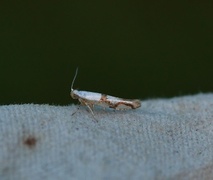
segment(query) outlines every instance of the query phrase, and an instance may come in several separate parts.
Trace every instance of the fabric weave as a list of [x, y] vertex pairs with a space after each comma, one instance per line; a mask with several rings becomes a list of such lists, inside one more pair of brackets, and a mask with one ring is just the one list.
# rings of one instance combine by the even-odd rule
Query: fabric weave
[[207, 179], [213, 179], [213, 94], [198, 94], [198, 95], [179, 97], [168, 99], [157, 99], [142, 101], [142, 105], [139, 109], [124, 111], [114, 111], [109, 109], [105, 110], [95, 107], [94, 112], [98, 122], [95, 122], [90, 112], [83, 106], [73, 115], [77, 108], [75, 105], [65, 106], [56, 106], [29, 104], [0, 106], [0, 180], [18, 179], [22, 180], [29, 179], [33, 180], [48, 179], [54, 180], [59, 179], [90, 179], [94, 180], [99, 179]]

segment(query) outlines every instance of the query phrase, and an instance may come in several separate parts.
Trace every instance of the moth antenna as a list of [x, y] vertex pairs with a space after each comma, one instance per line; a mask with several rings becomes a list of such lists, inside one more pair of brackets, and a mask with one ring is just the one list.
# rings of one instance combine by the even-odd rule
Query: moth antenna
[[77, 66], [76, 71], [71, 85], [71, 91], [73, 91], [73, 88], [74, 82], [77, 76], [78, 71], [78, 67]]

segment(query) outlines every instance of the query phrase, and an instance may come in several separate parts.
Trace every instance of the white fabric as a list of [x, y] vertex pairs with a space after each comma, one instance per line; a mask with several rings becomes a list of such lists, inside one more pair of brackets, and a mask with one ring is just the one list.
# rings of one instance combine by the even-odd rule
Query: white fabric
[[79, 107], [74, 105], [68, 106], [57, 106], [29, 104], [0, 106], [0, 180], [16, 179], [25, 180], [29, 179], [34, 180], [48, 179], [52, 180], [61, 179], [65, 180], [72, 179], [89, 179], [93, 180], [100, 179], [140, 179], [213, 179], [213, 94], [199, 94], [197, 95], [173, 98], [171, 99], [158, 99], [142, 101], [142, 107], [136, 110], [122, 111], [105, 110], [98, 108], [93, 109], [96, 117], [99, 123], [95, 122], [91, 113], [87, 111], [85, 107], [81, 107], [72, 117], [72, 114]]

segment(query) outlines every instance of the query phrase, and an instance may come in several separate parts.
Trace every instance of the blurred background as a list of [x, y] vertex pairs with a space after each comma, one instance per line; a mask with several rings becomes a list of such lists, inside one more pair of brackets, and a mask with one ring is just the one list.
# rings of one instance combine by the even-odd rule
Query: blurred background
[[79, 67], [79, 72], [74, 87], [80, 90], [94, 91], [125, 98], [138, 98], [142, 99], [157, 98], [166, 98], [203, 92], [213, 92], [213, 84], [212, 80], [213, 74], [213, 1], [180, 1], [176, 2], [170, 1], [118, 1], [114, 0], [92, 1], [73, 0], [65, 1], [44, 1], [38, 0], [36, 1], [0, 1], [0, 8], [0, 104], [29, 103], [45, 103], [56, 105], [65, 105], [75, 102], [70, 96], [70, 87], [76, 68]]

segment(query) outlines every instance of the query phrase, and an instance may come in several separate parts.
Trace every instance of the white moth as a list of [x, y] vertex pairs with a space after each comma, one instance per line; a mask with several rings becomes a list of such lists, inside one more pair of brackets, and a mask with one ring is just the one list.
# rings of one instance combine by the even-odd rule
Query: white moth
[[96, 118], [95, 117], [92, 108], [93, 110], [94, 105], [96, 105], [104, 107], [113, 108], [117, 110], [135, 109], [140, 107], [141, 105], [141, 101], [137, 99], [125, 99], [112, 96], [100, 93], [94, 92], [84, 91], [80, 91], [73, 89], [74, 82], [76, 78], [78, 72], [78, 68], [77, 67], [76, 72], [71, 85], [71, 92], [70, 94], [73, 99], [78, 99], [79, 101], [82, 105], [86, 105], [96, 120]]

